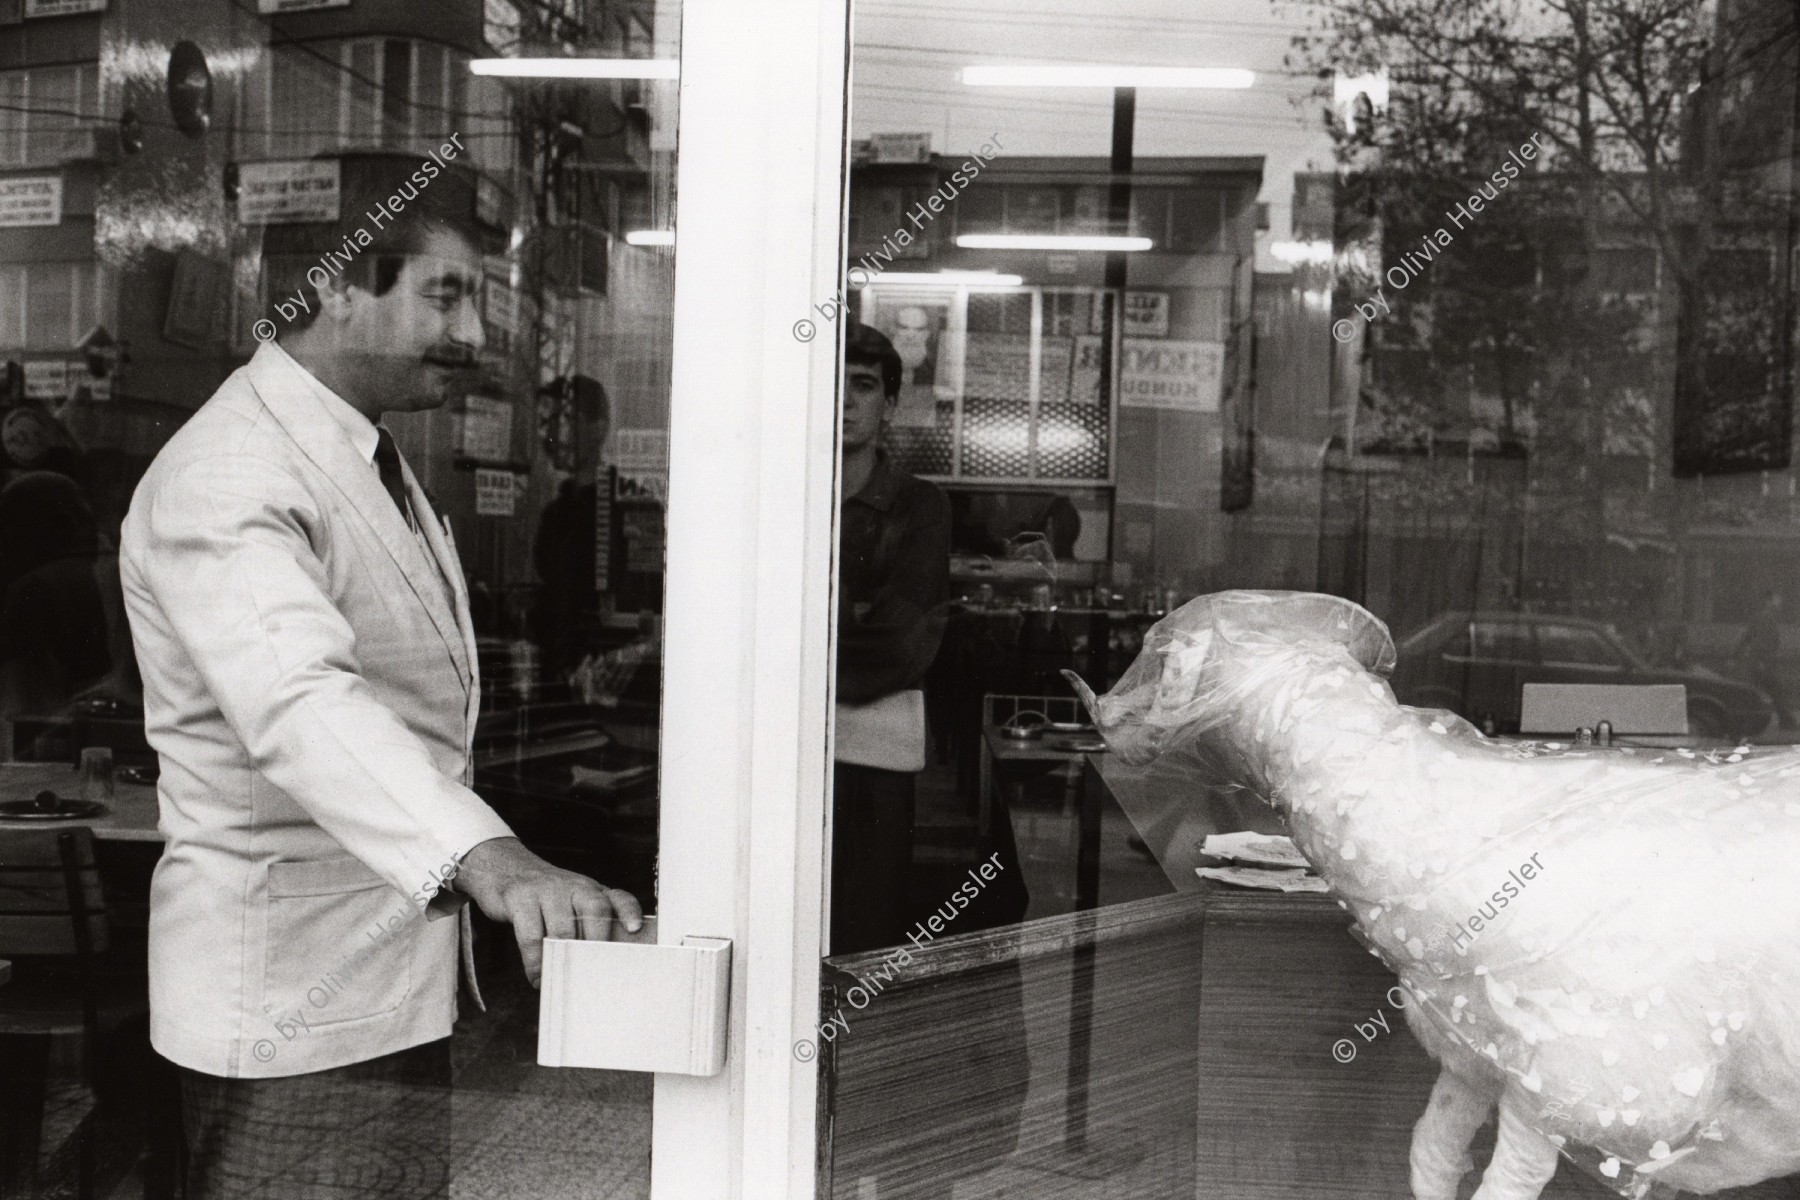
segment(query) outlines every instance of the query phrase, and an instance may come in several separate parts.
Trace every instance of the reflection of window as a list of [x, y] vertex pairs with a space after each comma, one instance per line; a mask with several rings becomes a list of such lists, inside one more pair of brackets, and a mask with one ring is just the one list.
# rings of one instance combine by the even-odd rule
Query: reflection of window
[[1596, 249], [1590, 259], [1594, 275], [1593, 285], [1598, 292], [1613, 294], [1648, 295], [1656, 292], [1659, 258], [1655, 251], [1647, 247], [1609, 247]]
[[94, 326], [108, 319], [102, 317], [104, 283], [99, 266], [91, 261], [0, 264], [0, 350], [70, 351]]
[[1517, 660], [1531, 659], [1531, 645], [1529, 629], [1524, 626], [1510, 623], [1475, 622], [1471, 627], [1473, 655], [1478, 658]]
[[507, 167], [505, 139], [492, 135], [506, 128], [507, 100], [495, 80], [469, 75], [467, 55], [442, 45], [410, 38], [362, 39], [308, 42], [308, 51], [282, 48], [260, 58], [249, 74], [245, 90], [248, 129], [265, 133], [261, 154], [273, 158], [305, 158], [319, 152], [346, 147], [419, 150], [439, 144], [456, 131], [480, 167], [503, 171]]
[[1611, 667], [1620, 666], [1617, 653], [1602, 636], [1592, 630], [1578, 627], [1555, 625], [1546, 625], [1539, 628], [1538, 635], [1542, 660], [1547, 664]]
[[43, 67], [0, 73], [0, 147], [0, 165], [11, 166], [57, 163], [79, 152], [70, 133], [99, 119], [97, 63], [56, 67]]

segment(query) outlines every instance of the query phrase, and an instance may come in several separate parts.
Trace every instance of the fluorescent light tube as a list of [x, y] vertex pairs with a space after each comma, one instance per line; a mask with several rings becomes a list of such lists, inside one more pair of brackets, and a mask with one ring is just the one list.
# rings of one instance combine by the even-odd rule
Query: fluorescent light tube
[[469, 67], [473, 74], [500, 77], [555, 79], [640, 79], [673, 80], [679, 78], [679, 62], [674, 60], [562, 57], [543, 58], [487, 58], [470, 60]]
[[1280, 261], [1296, 264], [1304, 263], [1321, 264], [1331, 262], [1334, 256], [1334, 244], [1328, 240], [1312, 240], [1308, 241], [1274, 241], [1269, 244], [1270, 255]]
[[1255, 72], [1246, 69], [1079, 65], [1031, 66], [966, 66], [961, 73], [962, 83], [971, 86], [1027, 87], [1166, 88], [1246, 89], [1255, 85]]
[[907, 272], [885, 272], [872, 278], [869, 285], [932, 286], [980, 285], [1014, 287], [1023, 284], [1022, 276], [993, 272], [945, 270], [933, 273]]
[[624, 234], [624, 239], [628, 244], [636, 246], [673, 246], [675, 241], [674, 230], [659, 229], [630, 230]]
[[1133, 252], [1150, 250], [1153, 245], [1152, 240], [1145, 237], [1090, 235], [1050, 235], [966, 234], [955, 237], [957, 247], [972, 249], [1074, 251], [1120, 251]]

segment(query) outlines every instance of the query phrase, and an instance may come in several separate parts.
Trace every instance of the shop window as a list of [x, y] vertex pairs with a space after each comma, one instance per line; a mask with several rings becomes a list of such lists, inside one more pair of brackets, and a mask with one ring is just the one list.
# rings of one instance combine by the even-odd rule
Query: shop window
[[1600, 248], [1593, 256], [1594, 283], [1598, 291], [1614, 294], [1640, 296], [1655, 294], [1658, 282], [1659, 256], [1651, 247]]

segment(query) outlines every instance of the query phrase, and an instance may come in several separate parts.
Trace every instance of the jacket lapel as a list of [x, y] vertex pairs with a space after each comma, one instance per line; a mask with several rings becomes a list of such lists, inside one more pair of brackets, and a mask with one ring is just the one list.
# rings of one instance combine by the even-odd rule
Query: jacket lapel
[[451, 588], [454, 607], [454, 617], [464, 650], [466, 666], [465, 674], [472, 688], [477, 686], [475, 679], [476, 647], [466, 582], [448, 521], [436, 511], [410, 467], [402, 457], [402, 467], [413, 512], [419, 517], [422, 530], [444, 580], [448, 581]]
[[[466, 687], [472, 683], [471, 660], [457, 615], [445, 596], [436, 565], [429, 560], [371, 466], [361, 458], [347, 436], [313, 392], [314, 382], [280, 352], [265, 344], [246, 367], [252, 390], [308, 458], [327, 476], [352, 508], [365, 520], [399, 568], [430, 617]], [[463, 606], [459, 572], [444, 572], [453, 580], [459, 607]], [[414, 502], [416, 512], [428, 512], [421, 497]], [[407, 470], [409, 486], [418, 495], [416, 484]]]

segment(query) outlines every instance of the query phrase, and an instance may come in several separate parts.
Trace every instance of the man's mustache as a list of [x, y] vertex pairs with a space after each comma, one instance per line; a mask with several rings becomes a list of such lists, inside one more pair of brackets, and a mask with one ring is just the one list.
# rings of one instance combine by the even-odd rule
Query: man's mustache
[[466, 347], [451, 345], [434, 347], [422, 356], [424, 361], [431, 364], [457, 370], [474, 370], [479, 364], [474, 351]]

